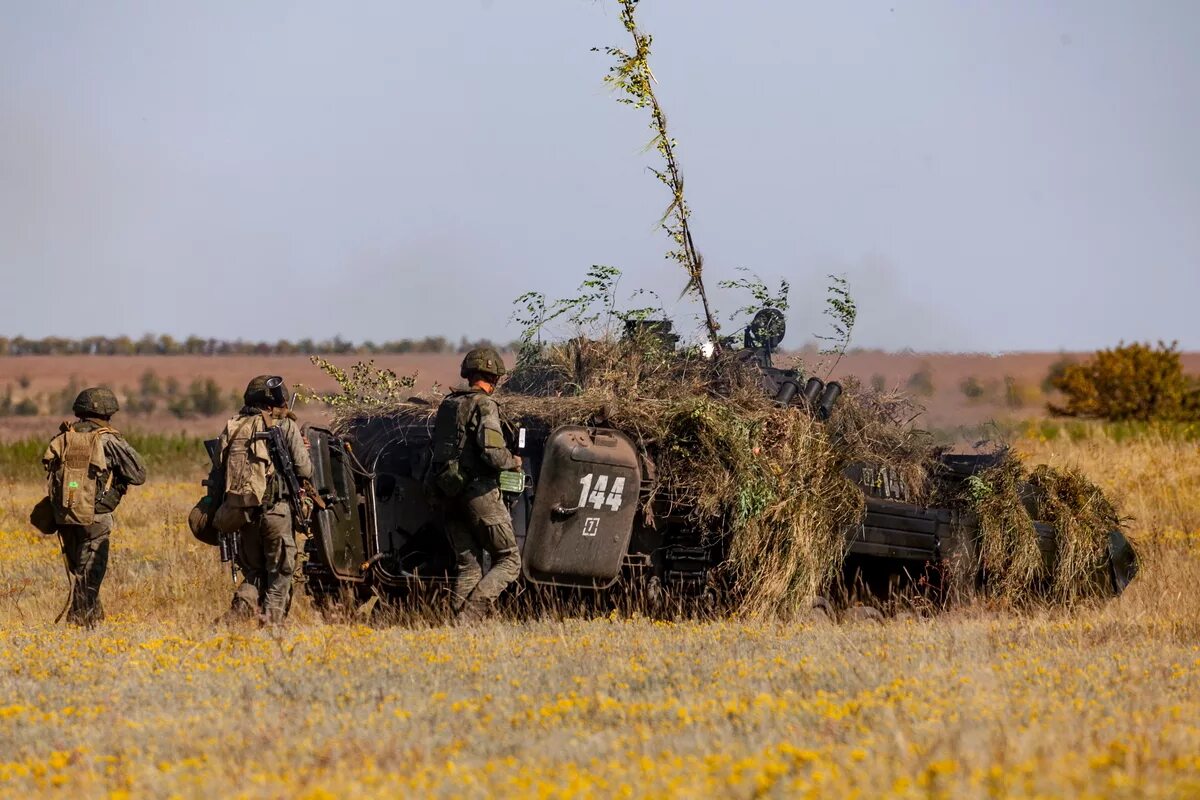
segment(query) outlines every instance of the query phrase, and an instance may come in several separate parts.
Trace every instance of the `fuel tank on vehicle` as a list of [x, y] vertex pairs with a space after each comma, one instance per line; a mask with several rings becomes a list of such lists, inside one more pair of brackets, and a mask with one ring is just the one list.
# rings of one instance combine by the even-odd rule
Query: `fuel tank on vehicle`
[[635, 446], [622, 432], [606, 429], [591, 429], [580, 426], [565, 426], [555, 429], [547, 439], [523, 553], [523, 570], [526, 578], [537, 583], [605, 589], [619, 577], [638, 509], [641, 483], [641, 467]]

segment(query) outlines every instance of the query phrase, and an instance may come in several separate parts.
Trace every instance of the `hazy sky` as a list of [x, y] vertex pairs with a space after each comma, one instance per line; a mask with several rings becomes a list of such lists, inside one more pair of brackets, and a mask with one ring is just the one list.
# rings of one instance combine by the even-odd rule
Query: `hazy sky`
[[[594, 262], [625, 269], [622, 297], [639, 287], [658, 290], [689, 331], [696, 325], [656, 221], [668, 198], [648, 172], [646, 117], [615, 102], [601, 81], [609, 62], [590, 47], [626, 43], [613, 3], [596, 0], [445, 0], [438, 2], [0, 2], [0, 332], [36, 336], [161, 332], [224, 337], [390, 339], [428, 335], [513, 338], [510, 299], [532, 287], [566, 295]], [[858, 346], [986, 350], [1082, 348], [1161, 338], [1200, 347], [1200, 2], [787, 2], [642, 0], [642, 23], [655, 36], [653, 64], [684, 167], [696, 232], [718, 307], [731, 311], [742, 299], [714, 289], [739, 266], [793, 282], [790, 341], [797, 345], [823, 329], [824, 275], [844, 272], [860, 305]]]

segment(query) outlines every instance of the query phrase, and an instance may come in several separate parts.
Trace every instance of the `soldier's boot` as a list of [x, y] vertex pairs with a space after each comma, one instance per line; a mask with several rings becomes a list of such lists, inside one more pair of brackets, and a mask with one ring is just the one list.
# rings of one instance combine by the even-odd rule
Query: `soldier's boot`
[[231, 606], [218, 621], [227, 624], [242, 624], [256, 619], [259, 615], [257, 609], [250, 604], [245, 598], [239, 595], [235, 595], [232, 601]]
[[456, 614], [455, 620], [456, 624], [463, 625], [475, 624], [484, 620], [490, 613], [492, 609], [490, 601], [477, 598], [470, 598], [467, 601]]
[[258, 617], [260, 625], [275, 627], [282, 626], [286, 622], [288, 614], [286, 607], [282, 608], [270, 606]]
[[92, 628], [104, 619], [105, 615], [99, 600], [90, 602], [86, 601], [72, 607], [67, 617], [68, 622], [86, 628]]

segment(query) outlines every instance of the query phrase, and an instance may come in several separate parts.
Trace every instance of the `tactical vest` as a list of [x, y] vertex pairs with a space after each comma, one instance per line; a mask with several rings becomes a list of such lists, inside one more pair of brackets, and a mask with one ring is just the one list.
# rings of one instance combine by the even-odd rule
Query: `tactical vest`
[[476, 390], [456, 391], [445, 398], [439, 406], [434, 425], [431, 468], [431, 478], [439, 490], [448, 497], [456, 496], [471, 480], [487, 474], [476, 447], [472, 446], [470, 440], [480, 398], [486, 395]]
[[115, 429], [100, 424], [94, 430], [80, 431], [74, 430], [81, 423], [63, 423], [60, 434], [51, 440], [44, 458], [55, 465], [48, 475], [47, 492], [54, 510], [56, 523], [60, 525], [91, 525], [99, 514], [111, 513], [115, 509], [124, 493], [123, 488], [111, 485], [112, 474], [104, 450], [104, 435], [119, 435]]
[[264, 413], [237, 417], [227, 423], [225, 431], [226, 446], [222, 456], [225, 478], [225, 488], [224, 503], [235, 508], [253, 508], [271, 504], [275, 501], [274, 482], [275, 470], [266, 441], [253, 439], [253, 435], [275, 424], [269, 415]]

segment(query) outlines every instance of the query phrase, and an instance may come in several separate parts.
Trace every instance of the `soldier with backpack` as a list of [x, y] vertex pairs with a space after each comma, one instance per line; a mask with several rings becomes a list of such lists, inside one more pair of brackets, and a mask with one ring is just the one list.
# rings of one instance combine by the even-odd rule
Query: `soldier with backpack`
[[[521, 469], [521, 459], [508, 449], [497, 404], [491, 396], [500, 377], [507, 372], [500, 356], [493, 348], [476, 348], [465, 355], [459, 374], [469, 383], [467, 388], [451, 393], [440, 404], [435, 421], [431, 480], [445, 510], [445, 523], [456, 555], [457, 569], [452, 608], [461, 621], [475, 621], [485, 616], [500, 593], [520, 575], [521, 561], [510, 515], [499, 490], [499, 476], [502, 471]], [[490, 554], [491, 568], [485, 575], [482, 570], [484, 552]]]
[[210, 477], [210, 482], [223, 488], [223, 500], [214, 515], [213, 524], [221, 533], [238, 535], [237, 562], [244, 579], [236, 589], [229, 614], [230, 618], [258, 618], [264, 622], [281, 623], [289, 611], [296, 550], [292, 500], [286, 479], [279, 475], [264, 432], [274, 427], [281, 430], [297, 482], [312, 479], [311, 460], [300, 429], [288, 407], [288, 392], [280, 377], [262, 375], [250, 380], [243, 395], [244, 407], [227, 423], [219, 439], [219, 461]]
[[53, 514], [43, 514], [36, 508], [33, 516], [42, 518], [36, 524], [45, 533], [58, 532], [71, 583], [71, 592], [66, 619], [76, 624], [90, 626], [103, 619], [104, 613], [99, 597], [100, 586], [106, 573], [114, 512], [130, 485], [143, 485], [147, 476], [140, 454], [108, 423], [119, 408], [116, 396], [106, 387], [83, 389], [74, 402], [73, 411], [79, 418], [73, 422], [63, 422], [59, 433], [50, 442], [41, 460], [48, 474], [48, 497], [38, 508], [49, 506]]

